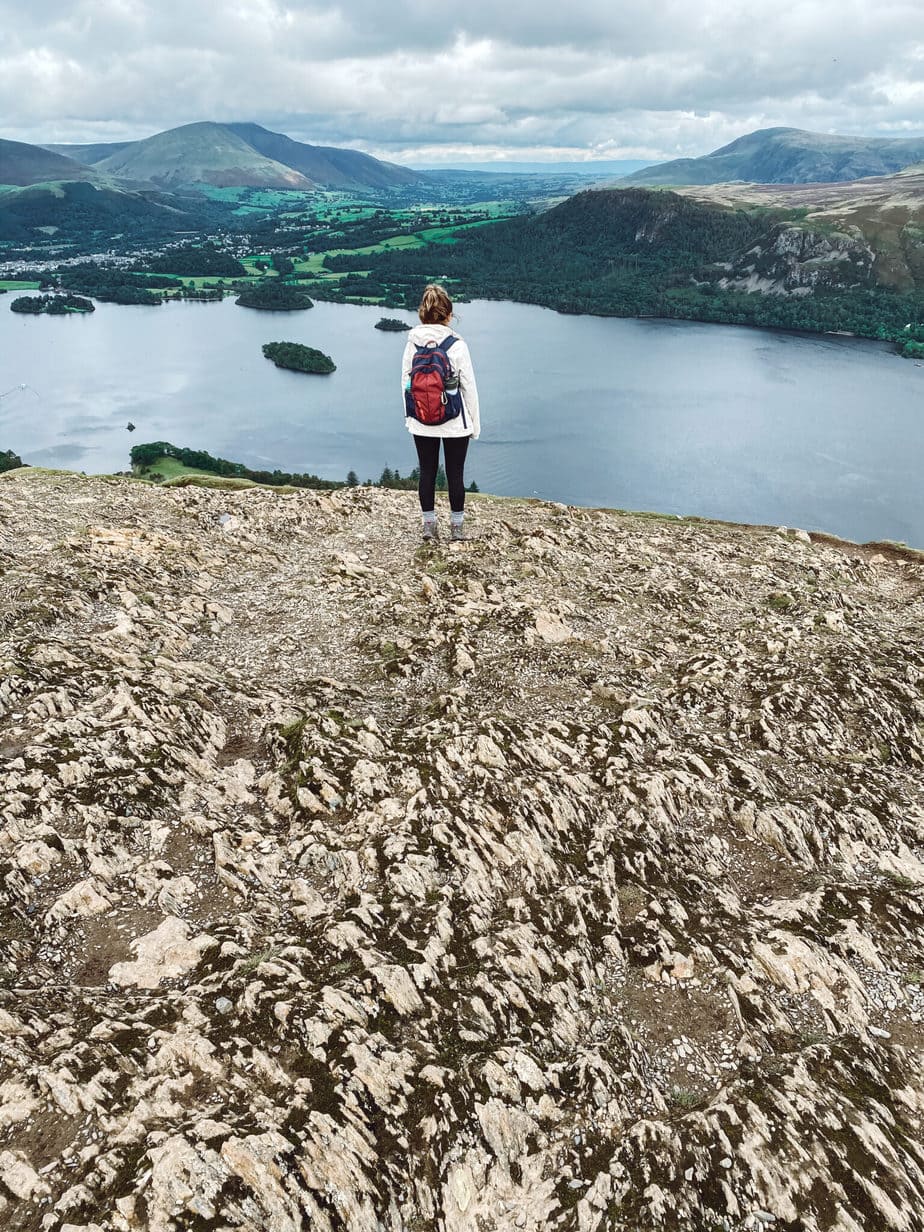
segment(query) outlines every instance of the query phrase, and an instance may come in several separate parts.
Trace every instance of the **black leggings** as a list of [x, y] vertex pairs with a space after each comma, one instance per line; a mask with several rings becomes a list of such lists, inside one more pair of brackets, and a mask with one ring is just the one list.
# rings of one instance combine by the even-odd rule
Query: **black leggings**
[[443, 443], [445, 466], [451, 512], [463, 512], [465, 502], [464, 465], [470, 437], [431, 437], [414, 434], [414, 439], [419, 461], [419, 476], [418, 491], [421, 510], [426, 513], [433, 511], [435, 504], [435, 487], [438, 467], [440, 439]]

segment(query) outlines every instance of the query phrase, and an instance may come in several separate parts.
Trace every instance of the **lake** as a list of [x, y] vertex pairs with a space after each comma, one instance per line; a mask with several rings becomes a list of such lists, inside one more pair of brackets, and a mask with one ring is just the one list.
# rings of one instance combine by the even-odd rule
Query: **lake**
[[[896, 539], [924, 548], [924, 366], [898, 358], [886, 344], [833, 336], [807, 336], [697, 323], [570, 316], [527, 305], [482, 301], [460, 305], [457, 327], [472, 349], [482, 406], [482, 437], [471, 447], [465, 478], [494, 493], [822, 530], [855, 540]], [[319, 303], [307, 312], [273, 314], [238, 308], [230, 298], [219, 304], [171, 303], [157, 309], [100, 304], [90, 316], [29, 317], [9, 312], [10, 295], [0, 297], [0, 447], [11, 448], [32, 464], [98, 472], [127, 469], [131, 444], [161, 439], [260, 467], [342, 478], [353, 468], [362, 480], [378, 477], [385, 464], [406, 474], [417, 460], [403, 422], [399, 360], [406, 336], [374, 330], [382, 309]], [[277, 369], [260, 353], [264, 341], [299, 341], [331, 354], [339, 369], [329, 377], [310, 376]], [[414, 315], [385, 310], [410, 322]]]

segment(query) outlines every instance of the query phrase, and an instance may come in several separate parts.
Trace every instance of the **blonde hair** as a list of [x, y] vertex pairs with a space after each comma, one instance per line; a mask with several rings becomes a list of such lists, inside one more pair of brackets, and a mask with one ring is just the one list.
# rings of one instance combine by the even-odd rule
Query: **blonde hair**
[[453, 311], [453, 304], [445, 288], [438, 284], [433, 283], [426, 285], [418, 310], [420, 321], [425, 324], [442, 323], [446, 322], [451, 318]]

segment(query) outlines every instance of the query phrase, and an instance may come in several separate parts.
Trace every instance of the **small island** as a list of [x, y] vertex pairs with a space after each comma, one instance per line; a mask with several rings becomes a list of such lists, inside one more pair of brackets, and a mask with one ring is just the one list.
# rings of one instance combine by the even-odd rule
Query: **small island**
[[89, 300], [73, 294], [57, 295], [22, 296], [13, 300], [10, 306], [12, 312], [36, 315], [40, 314], [59, 315], [70, 313], [86, 313], [95, 311], [95, 305]]
[[245, 288], [235, 302], [240, 306], [269, 311], [293, 311], [313, 308], [313, 302], [304, 289], [275, 280]]
[[336, 367], [330, 357], [317, 349], [293, 342], [271, 342], [263, 345], [262, 350], [265, 357], [273, 361], [276, 366], [302, 372], [317, 374], [328, 374], [334, 372]]
[[376, 324], [374, 328], [388, 332], [402, 332], [411, 330], [411, 326], [405, 322], [394, 318], [386, 318], [382, 317]]

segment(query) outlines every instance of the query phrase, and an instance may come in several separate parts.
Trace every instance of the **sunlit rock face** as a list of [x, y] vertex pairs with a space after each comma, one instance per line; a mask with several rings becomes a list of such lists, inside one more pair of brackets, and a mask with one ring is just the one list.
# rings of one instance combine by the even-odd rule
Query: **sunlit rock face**
[[0, 989], [0, 1216], [4, 1228], [80, 1232], [565, 1229], [586, 1232], [924, 1228], [921, 1047], [924, 1006], [924, 564], [897, 548], [841, 544], [799, 531], [728, 526], [483, 498], [471, 500], [466, 542], [421, 548], [414, 494], [356, 489], [335, 493], [158, 489], [122, 480], [14, 472], [0, 478], [2, 985]]

